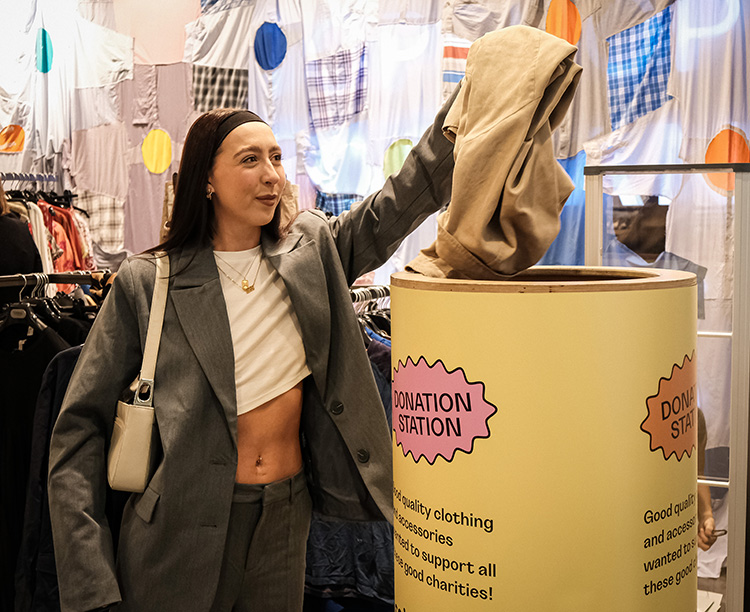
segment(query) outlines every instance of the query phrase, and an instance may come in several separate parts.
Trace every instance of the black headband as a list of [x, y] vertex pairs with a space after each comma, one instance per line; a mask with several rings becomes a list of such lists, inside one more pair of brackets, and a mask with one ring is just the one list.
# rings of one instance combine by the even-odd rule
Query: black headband
[[247, 110], [239, 110], [230, 114], [222, 120], [217, 129], [217, 139], [214, 151], [218, 150], [224, 140], [230, 132], [240, 125], [249, 122], [261, 122], [266, 123], [256, 114]]

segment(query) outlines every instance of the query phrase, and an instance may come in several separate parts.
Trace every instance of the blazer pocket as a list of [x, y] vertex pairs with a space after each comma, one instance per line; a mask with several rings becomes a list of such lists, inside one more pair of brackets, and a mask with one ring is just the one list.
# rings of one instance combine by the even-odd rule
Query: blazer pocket
[[144, 492], [134, 503], [134, 508], [136, 513], [141, 519], [147, 523], [151, 522], [158, 501], [161, 495], [149, 487]]

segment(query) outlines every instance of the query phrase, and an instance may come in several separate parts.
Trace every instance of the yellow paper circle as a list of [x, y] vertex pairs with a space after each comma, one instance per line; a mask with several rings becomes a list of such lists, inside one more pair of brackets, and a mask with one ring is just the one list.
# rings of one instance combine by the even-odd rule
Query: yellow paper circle
[[153, 129], [145, 137], [141, 146], [141, 150], [144, 163], [149, 171], [155, 174], [160, 174], [166, 171], [171, 164], [172, 158], [172, 145], [170, 136], [163, 129]]

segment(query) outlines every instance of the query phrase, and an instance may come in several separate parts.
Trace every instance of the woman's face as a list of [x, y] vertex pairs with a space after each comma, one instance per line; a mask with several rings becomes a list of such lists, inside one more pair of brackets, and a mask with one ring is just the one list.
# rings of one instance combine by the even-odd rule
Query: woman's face
[[209, 175], [209, 185], [215, 190], [212, 198], [215, 214], [217, 231], [219, 235], [228, 230], [237, 231], [258, 229], [271, 221], [285, 185], [285, 174], [281, 161], [281, 150], [269, 126], [261, 122], [249, 122], [240, 125], [229, 133], [219, 148]]

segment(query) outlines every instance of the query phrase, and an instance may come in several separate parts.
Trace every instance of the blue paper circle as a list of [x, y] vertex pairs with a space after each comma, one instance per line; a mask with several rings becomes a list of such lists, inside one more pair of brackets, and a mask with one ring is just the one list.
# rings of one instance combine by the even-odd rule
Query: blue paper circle
[[254, 43], [254, 48], [256, 60], [261, 67], [265, 70], [272, 70], [281, 64], [286, 54], [287, 46], [286, 37], [280, 28], [274, 23], [266, 22], [257, 30]]
[[37, 33], [36, 44], [36, 66], [39, 71], [43, 73], [49, 72], [52, 66], [53, 54], [52, 42], [48, 32], [44, 28], [40, 28]]

